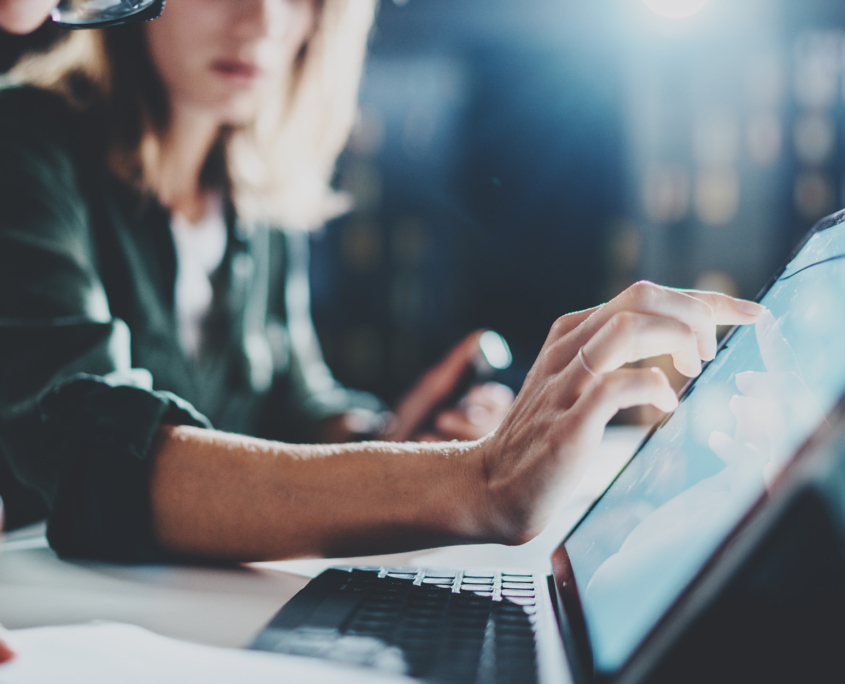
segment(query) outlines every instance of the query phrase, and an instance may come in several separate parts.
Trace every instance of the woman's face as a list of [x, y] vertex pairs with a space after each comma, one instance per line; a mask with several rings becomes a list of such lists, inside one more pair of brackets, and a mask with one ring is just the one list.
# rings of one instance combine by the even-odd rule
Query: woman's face
[[234, 124], [245, 123], [253, 117], [264, 94], [291, 76], [294, 58], [314, 29], [316, 18], [315, 0], [168, 0], [161, 18], [145, 26], [151, 57], [167, 89], [172, 105], [177, 108], [198, 110], [218, 117], [221, 123]]

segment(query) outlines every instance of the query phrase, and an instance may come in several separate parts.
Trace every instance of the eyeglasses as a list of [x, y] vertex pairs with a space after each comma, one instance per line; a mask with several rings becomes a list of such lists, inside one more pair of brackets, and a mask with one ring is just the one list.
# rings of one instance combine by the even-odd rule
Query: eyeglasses
[[125, 23], [145, 22], [157, 18], [162, 12], [165, 0], [61, 0], [51, 15], [52, 19], [55, 24], [69, 28], [100, 28]]

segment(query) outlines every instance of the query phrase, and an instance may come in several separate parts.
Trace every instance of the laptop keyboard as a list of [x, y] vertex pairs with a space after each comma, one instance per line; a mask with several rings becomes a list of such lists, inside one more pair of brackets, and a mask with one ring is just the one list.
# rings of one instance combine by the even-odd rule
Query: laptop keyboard
[[306, 618], [293, 628], [285, 625], [285, 608], [255, 642], [253, 648], [340, 661], [408, 675], [433, 682], [458, 682], [469, 684], [533, 684], [537, 679], [535, 632], [537, 592], [532, 574], [391, 567], [337, 567], [323, 574], [302, 591], [306, 595], [311, 584], [319, 584], [320, 598], [313, 597]]

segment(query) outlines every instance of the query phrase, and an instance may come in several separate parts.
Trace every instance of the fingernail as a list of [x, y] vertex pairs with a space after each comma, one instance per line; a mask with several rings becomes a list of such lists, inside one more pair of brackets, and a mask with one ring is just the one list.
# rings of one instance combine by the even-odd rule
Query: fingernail
[[687, 377], [696, 377], [701, 374], [702, 368], [702, 361], [697, 358], [693, 361], [692, 361], [689, 369], [692, 374]]
[[762, 314], [766, 310], [765, 307], [757, 303], [745, 300], [737, 300], [738, 304], [738, 308], [741, 312], [749, 315], [758, 316]]

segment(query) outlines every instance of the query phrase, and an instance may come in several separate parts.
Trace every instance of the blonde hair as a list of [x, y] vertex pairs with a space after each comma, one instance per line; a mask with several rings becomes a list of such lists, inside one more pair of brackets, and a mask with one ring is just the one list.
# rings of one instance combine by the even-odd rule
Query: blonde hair
[[[266, 101], [251, 124], [223, 130], [205, 164], [203, 181], [222, 184], [230, 194], [239, 217], [248, 224], [262, 222], [290, 229], [311, 229], [350, 208], [349, 198], [330, 188], [336, 161], [349, 136], [357, 109], [357, 95], [368, 39], [377, 0], [321, 0], [318, 25], [295, 62], [293, 78], [280, 85]], [[133, 25], [95, 31], [73, 31], [65, 40], [47, 53], [24, 59], [10, 74], [9, 81], [36, 85], [61, 94], [77, 109], [103, 105], [107, 132], [107, 164], [116, 175], [147, 192], [156, 188], [159, 154], [168, 116], [167, 95], [148, 55], [142, 27]]]

